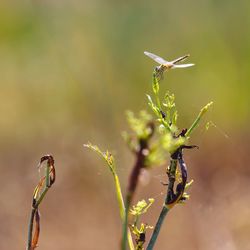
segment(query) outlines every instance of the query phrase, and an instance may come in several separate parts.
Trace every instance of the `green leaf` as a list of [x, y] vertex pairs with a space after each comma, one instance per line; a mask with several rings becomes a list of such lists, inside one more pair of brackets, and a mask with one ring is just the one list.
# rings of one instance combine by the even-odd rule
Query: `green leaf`
[[154, 71], [153, 74], [152, 85], [153, 93], [156, 95], [158, 95], [159, 91], [159, 81], [158, 80], [156, 71]]
[[178, 113], [177, 110], [175, 110], [172, 116], [172, 124], [175, 125], [177, 124]]
[[148, 104], [152, 110], [158, 118], [161, 118], [161, 114], [159, 109], [154, 103], [152, 100], [151, 96], [150, 95], [146, 95], [148, 99], [149, 103], [148, 101]]

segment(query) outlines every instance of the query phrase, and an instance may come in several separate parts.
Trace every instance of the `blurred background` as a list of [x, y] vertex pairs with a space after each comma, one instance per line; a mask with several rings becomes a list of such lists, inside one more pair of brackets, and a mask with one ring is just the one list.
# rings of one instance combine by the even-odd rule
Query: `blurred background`
[[[121, 138], [121, 131], [128, 130], [125, 115], [126, 110], [138, 111], [147, 108], [146, 93], [151, 93], [151, 74], [155, 63], [143, 54], [144, 49], [170, 60], [188, 53], [192, 54], [188, 61], [195, 63], [195, 67], [170, 71], [161, 84], [162, 92], [169, 91], [175, 93], [180, 128], [189, 126], [203, 105], [212, 100], [215, 104], [195, 133], [190, 143], [199, 145], [199, 150], [186, 151], [185, 157], [189, 170], [189, 178], [195, 181], [190, 190], [191, 198], [185, 206], [177, 206], [167, 217], [155, 249], [216, 250], [250, 249], [249, 235], [250, 231], [250, 199], [249, 190], [250, 172], [247, 156], [249, 152], [249, 132], [250, 32], [249, 1], [214, 1], [210, 0], [194, 1], [173, 1], [159, 0], [117, 1], [39, 0], [9, 1], [1, 0], [0, 5], [0, 113], [0, 172], [1, 189], [0, 194], [0, 249], [25, 249], [27, 237], [27, 228], [31, 205], [32, 192], [39, 179], [37, 165], [41, 156], [48, 153], [54, 155], [58, 179], [41, 206], [41, 232], [38, 249], [76, 250], [81, 249], [119, 249], [121, 226], [112, 177], [102, 160], [96, 155], [83, 147], [83, 143], [90, 141], [104, 150], [109, 149], [115, 156], [121, 183], [124, 192], [134, 159]], [[143, 221], [154, 225], [162, 205], [164, 188], [159, 182], [165, 180], [165, 165], [151, 170], [149, 184], [138, 187], [136, 199], [156, 198], [155, 203]], [[206, 121], [212, 121], [217, 126], [205, 131]]]

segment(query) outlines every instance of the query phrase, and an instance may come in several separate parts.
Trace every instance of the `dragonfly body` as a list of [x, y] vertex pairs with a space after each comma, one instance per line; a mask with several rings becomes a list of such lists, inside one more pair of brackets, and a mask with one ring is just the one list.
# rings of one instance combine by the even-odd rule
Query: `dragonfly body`
[[190, 55], [185, 55], [176, 59], [172, 61], [167, 61], [159, 56], [156, 55], [152, 53], [146, 51], [143, 53], [152, 59], [160, 65], [156, 67], [156, 69], [159, 74], [163, 74], [166, 71], [173, 68], [184, 68], [193, 66], [195, 64], [189, 63], [191, 64], [176, 64], [183, 61]]

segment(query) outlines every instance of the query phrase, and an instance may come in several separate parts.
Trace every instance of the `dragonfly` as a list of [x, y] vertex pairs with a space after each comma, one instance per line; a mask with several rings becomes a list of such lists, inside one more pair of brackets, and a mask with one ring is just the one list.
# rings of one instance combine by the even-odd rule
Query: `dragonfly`
[[156, 62], [160, 64], [160, 66], [157, 66], [156, 69], [157, 73], [162, 76], [162, 74], [166, 71], [170, 69], [181, 68], [185, 68], [190, 67], [195, 65], [193, 63], [185, 64], [176, 64], [183, 61], [191, 55], [188, 54], [183, 56], [176, 59], [172, 61], [167, 61], [159, 56], [149, 52], [145, 51], [144, 54], [152, 59]]

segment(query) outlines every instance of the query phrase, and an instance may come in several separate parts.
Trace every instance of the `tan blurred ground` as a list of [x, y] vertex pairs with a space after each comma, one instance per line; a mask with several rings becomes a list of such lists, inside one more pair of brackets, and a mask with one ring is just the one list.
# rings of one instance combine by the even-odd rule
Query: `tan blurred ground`
[[[42, 225], [39, 249], [73, 250], [84, 249], [119, 249], [121, 226], [113, 186], [112, 178], [102, 162], [95, 154], [83, 148], [82, 144], [91, 141], [104, 149], [109, 148], [115, 155], [122, 184], [124, 190], [134, 160], [123, 144], [120, 132], [127, 128], [124, 113], [128, 108], [137, 111], [147, 108], [145, 94], [150, 92], [150, 78], [154, 63], [143, 55], [144, 49], [172, 59], [187, 53], [191, 54], [190, 61], [197, 65], [191, 69], [171, 71], [164, 80], [162, 86], [163, 91], [168, 89], [176, 95], [181, 127], [187, 127], [203, 105], [212, 99], [215, 105], [205, 120], [211, 120], [218, 126], [205, 133], [204, 122], [196, 131], [191, 143], [199, 145], [201, 149], [186, 152], [185, 156], [189, 169], [189, 177], [195, 180], [190, 192], [191, 200], [184, 206], [179, 206], [169, 213], [162, 230], [156, 249], [211, 250], [250, 250], [250, 244], [250, 200], [249, 189], [250, 173], [248, 160], [249, 148], [249, 113], [250, 47], [249, 16], [250, 2], [241, 0], [237, 1], [148, 1], [41, 1], [1, 1], [0, 6], [0, 158], [0, 180], [1, 184], [0, 199], [0, 249], [25, 249], [32, 192], [38, 180], [37, 163], [42, 155], [50, 153], [55, 157], [57, 173], [56, 184], [49, 192], [41, 207]], [[161, 167], [150, 171], [150, 184], [138, 189], [137, 199], [154, 197], [156, 202], [145, 222], [154, 225], [163, 200], [161, 193], [165, 188], [159, 182], [164, 179], [165, 168]]]

